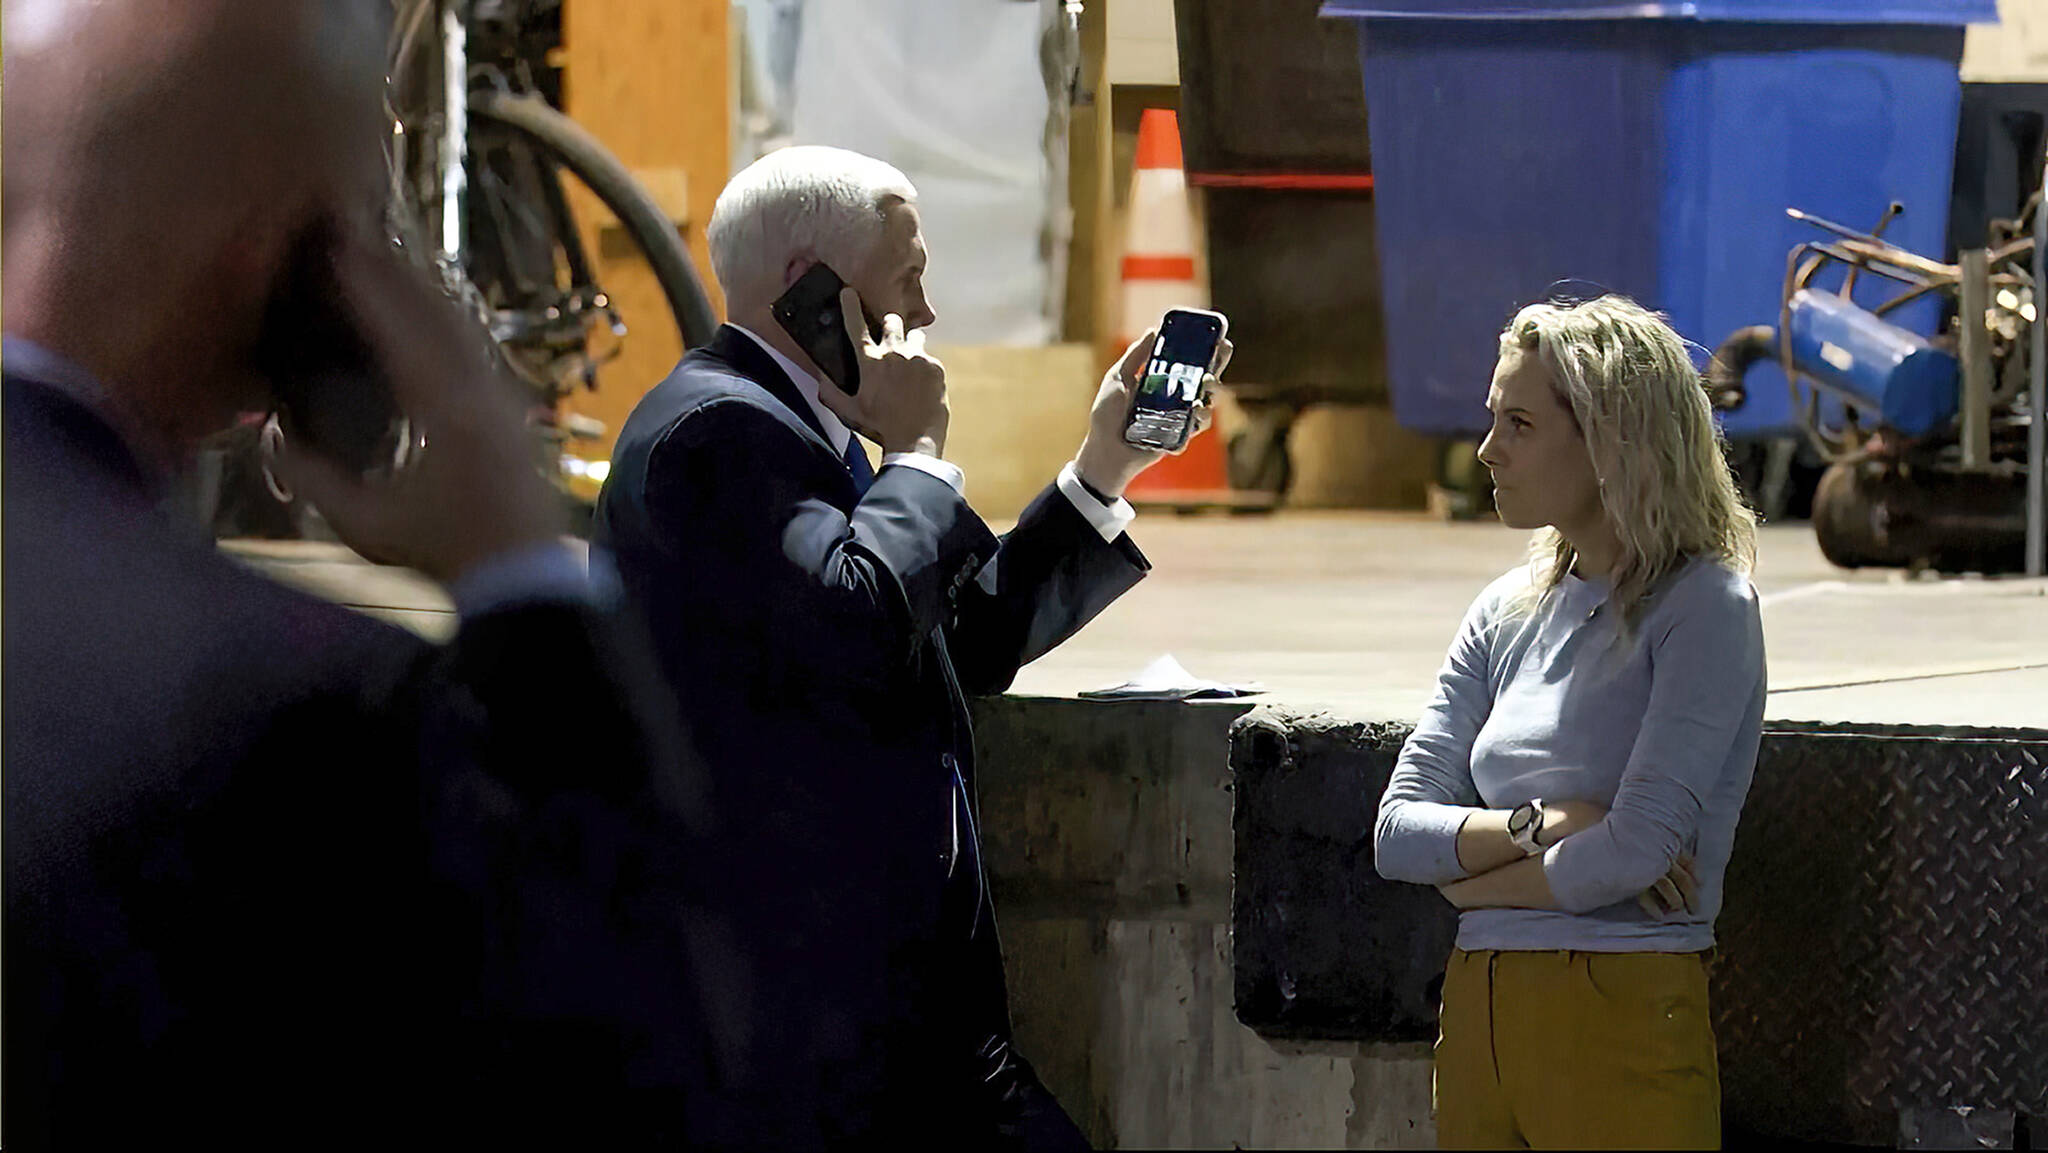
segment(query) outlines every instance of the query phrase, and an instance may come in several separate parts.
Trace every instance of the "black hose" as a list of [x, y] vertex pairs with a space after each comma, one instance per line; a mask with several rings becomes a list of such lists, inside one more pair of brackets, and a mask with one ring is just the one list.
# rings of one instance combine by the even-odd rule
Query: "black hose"
[[1724, 340], [1712, 356], [1706, 375], [1705, 385], [1714, 408], [1719, 411], [1736, 411], [1746, 403], [1746, 373], [1753, 364], [1776, 355], [1776, 329], [1771, 326], [1757, 325], [1739, 329]]

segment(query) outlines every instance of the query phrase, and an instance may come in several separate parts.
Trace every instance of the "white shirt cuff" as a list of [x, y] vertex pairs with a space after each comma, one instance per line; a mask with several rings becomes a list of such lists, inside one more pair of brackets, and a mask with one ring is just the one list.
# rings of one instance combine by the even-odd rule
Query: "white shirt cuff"
[[964, 499], [964, 473], [958, 466], [928, 454], [911, 452], [886, 454], [882, 459], [882, 468], [900, 465], [916, 469], [940, 479]]
[[1081, 483], [1074, 463], [1070, 461], [1062, 469], [1057, 478], [1057, 486], [1075, 508], [1101, 535], [1105, 542], [1113, 543], [1124, 534], [1136, 517], [1136, 512], [1129, 502], [1121, 498], [1106, 504], [1092, 496]]

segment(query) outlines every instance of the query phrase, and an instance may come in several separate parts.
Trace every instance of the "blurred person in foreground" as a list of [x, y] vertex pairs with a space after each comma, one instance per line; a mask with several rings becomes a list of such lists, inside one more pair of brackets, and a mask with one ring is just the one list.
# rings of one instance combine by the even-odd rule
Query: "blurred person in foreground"
[[[299, 1144], [685, 1137], [686, 1107], [717, 1067], [697, 985], [726, 969], [691, 886], [702, 801], [650, 654], [592, 585], [533, 460], [515, 393], [495, 372], [478, 328], [384, 239], [383, 4], [338, 0], [9, 0], [5, 9], [5, 1136], [11, 1147]], [[332, 266], [338, 313], [356, 328], [427, 445], [414, 466], [372, 479], [300, 449], [279, 467], [359, 552], [410, 564], [448, 588], [461, 626], [445, 647], [278, 585], [227, 558], [166, 498], [200, 437], [274, 401], [258, 356], [272, 302], [308, 259]]]
[[[1122, 492], [1160, 454], [1128, 447], [1122, 429], [1151, 337], [1140, 340], [1102, 380], [1084, 444], [1004, 538], [990, 531], [965, 500], [963, 471], [943, 459], [949, 423], [944, 367], [923, 351], [922, 328], [932, 323], [915, 191], [894, 167], [844, 150], [801, 146], [772, 153], [737, 175], [721, 194], [707, 232], [731, 321], [642, 400], [623, 427], [597, 514], [597, 538], [613, 550], [627, 591], [650, 615], [657, 648], [710, 765], [718, 810], [747, 854], [729, 893], [761, 971], [750, 1093], [735, 1100], [736, 1129], [786, 1144], [934, 1140], [948, 1147], [1076, 1148], [1083, 1137], [1012, 1046], [1003, 968], [979, 841], [969, 697], [1003, 691], [1022, 665], [1059, 644], [1142, 578], [1150, 566], [1126, 532], [1134, 515]], [[821, 260], [847, 283], [839, 304], [860, 368], [856, 394], [841, 392], [771, 315], [771, 305]], [[861, 437], [880, 445], [881, 470], [872, 470]]]
[[1739, 499], [1705, 393], [1682, 340], [1661, 318], [1618, 296], [1577, 304], [1535, 304], [1507, 327], [1487, 403], [1493, 423], [1478, 455], [1492, 473], [1502, 522], [1536, 532], [1530, 563], [1493, 582], [1470, 608], [1440, 674], [1436, 695], [1401, 753], [1374, 826], [1378, 870], [1389, 879], [1436, 885], [1462, 913], [1444, 987], [1435, 1084], [1439, 1144], [1447, 1148], [1718, 1148], [1720, 1137], [1718, 1070], [1707, 1000], [1707, 961], [1740, 811], [1756, 764], [1765, 698], [1765, 658], [1757, 598], [1748, 576], [1755, 545], [1754, 517]]

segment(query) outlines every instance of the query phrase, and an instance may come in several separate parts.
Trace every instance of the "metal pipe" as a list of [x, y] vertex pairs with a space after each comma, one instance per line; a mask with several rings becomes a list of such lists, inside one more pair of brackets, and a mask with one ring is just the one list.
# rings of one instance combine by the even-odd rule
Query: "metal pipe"
[[1994, 249], [1991, 254], [1991, 261], [1995, 264], [2012, 258], [2022, 254], [2031, 252], [2034, 246], [2034, 238], [2030, 235]]
[[1944, 286], [1934, 283], [1922, 283], [1893, 298], [1878, 305], [1870, 310], [1876, 316], [1883, 316], [1917, 300], [1929, 293], [1940, 289]]
[[1898, 251], [1886, 252], [1871, 250], [1854, 241], [1808, 242], [1807, 247], [1824, 254], [1830, 259], [1909, 285], [1932, 284], [1937, 287], [1948, 287], [1958, 282], [1958, 272], [1954, 266], [1931, 262], [1910, 254], [1901, 257]]
[[441, 249], [449, 259], [459, 261], [463, 246], [463, 209], [467, 139], [467, 95], [468, 77], [466, 23], [462, 9], [467, 0], [440, 0], [443, 53], [443, 129], [440, 153], [442, 194]]
[[[1862, 232], [1795, 208], [1788, 207], [1785, 211], [1789, 218], [1821, 228], [1847, 238], [1858, 239], [1878, 243], [1883, 243], [1876, 234]], [[1891, 215], [1888, 211], [1884, 219], [1887, 224]]]
[[1796, 293], [1808, 287], [1817, 275], [1834, 258], [1822, 242], [1805, 242], [1788, 252], [1786, 275], [1782, 293], [1778, 327], [1780, 367], [1787, 384], [1791, 409], [1801, 414], [1801, 428], [1811, 445], [1826, 461], [1839, 462], [1859, 457], [1858, 444], [1861, 440], [1851, 424], [1849, 436], [1841, 443], [1821, 426], [1819, 416], [1819, 392], [1817, 388], [1801, 389], [1800, 383], [1805, 377], [1797, 369], [1789, 334], [1791, 330], [1791, 302]]
[[[2029, 441], [2027, 485], [2026, 573], [2033, 578], [2048, 575], [2048, 301], [2036, 300], [2030, 369]], [[2048, 239], [2048, 196], [2040, 196], [2034, 219], [2035, 244], [2033, 255], [2033, 274], [2036, 287], [2048, 283]], [[2048, 164], [2044, 164], [2042, 190], [2048, 193]]]
[[1955, 266], [1929, 259], [1881, 241], [1873, 243], [1852, 239], [1836, 241], [1834, 246], [1861, 259], [1860, 263], [1871, 271], [1901, 279], [1906, 277], [1886, 271], [1881, 265], [1890, 264], [1908, 274], [1946, 282], [1955, 280], [1959, 273]]
[[[1895, 200], [1890, 203], [1879, 222], [1872, 230], [1870, 234], [1872, 238], [1880, 237], [1889, 224], [1904, 208], [1903, 203]], [[1857, 267], [1852, 265], [1845, 275], [1845, 279], [1840, 295], [1847, 299], [1854, 299], [1853, 294], [1858, 271]]]
[[1969, 247], [1960, 254], [1961, 275], [1959, 317], [1961, 375], [1960, 422], [1962, 467], [1967, 470], [1981, 470], [1990, 464], [1990, 398], [1992, 390], [1992, 366], [1990, 336], [1985, 323], [1990, 304], [1987, 250]]

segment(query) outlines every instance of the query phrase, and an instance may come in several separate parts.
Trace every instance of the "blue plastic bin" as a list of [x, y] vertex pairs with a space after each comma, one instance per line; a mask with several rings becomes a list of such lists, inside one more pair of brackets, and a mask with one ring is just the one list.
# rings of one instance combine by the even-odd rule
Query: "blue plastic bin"
[[[1397, 421], [1420, 433], [1472, 436], [1486, 429], [1484, 400], [1502, 328], [1516, 308], [1561, 290], [1582, 296], [1616, 290], [1668, 314], [1683, 335], [1709, 348], [1743, 325], [1777, 323], [1788, 249], [1821, 233], [1784, 216], [1788, 206], [1867, 230], [1893, 199], [1907, 206], [1886, 237], [1923, 254], [1940, 255], [1944, 243], [1960, 95], [1958, 70], [1965, 24], [1996, 21], [1995, 0], [1810, 0], [1806, 3], [1729, 0], [1669, 3], [1330, 0], [1323, 15], [1357, 21], [1374, 167], [1389, 376]], [[1789, 435], [1794, 428], [1784, 380], [1774, 364], [1751, 369], [1748, 404], [1725, 422], [1734, 437]], [[1939, 306], [1930, 300], [1892, 314], [1900, 324], [1931, 335]], [[1884, 298], [1884, 283], [1865, 275], [1856, 299], [1873, 304]]]

